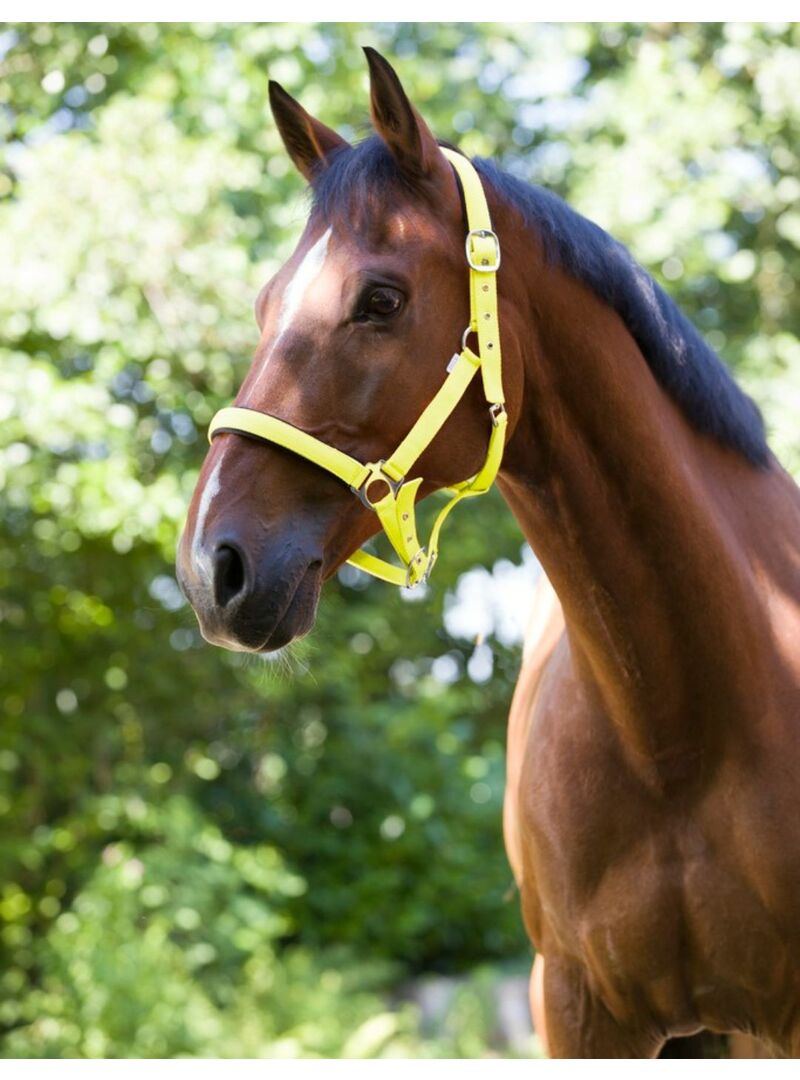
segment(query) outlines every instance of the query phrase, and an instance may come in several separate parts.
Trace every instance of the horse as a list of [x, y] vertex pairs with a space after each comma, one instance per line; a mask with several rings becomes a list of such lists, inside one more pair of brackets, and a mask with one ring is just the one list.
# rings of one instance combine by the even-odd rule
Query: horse
[[[312, 206], [296, 251], [257, 297], [260, 342], [232, 413], [275, 418], [270, 434], [258, 438], [245, 421], [218, 425], [198, 480], [178, 552], [177, 574], [207, 640], [230, 649], [269, 653], [311, 630], [323, 583], [380, 528], [376, 507], [401, 482], [372, 465], [373, 497], [359, 498], [320, 460], [324, 444], [350, 463], [383, 462], [437, 397], [463, 329], [462, 359], [475, 328], [465, 176], [475, 170], [492, 225], [478, 232], [496, 300], [505, 402], [498, 486], [544, 570], [509, 720], [504, 835], [536, 957], [531, 984], [533, 1010], [543, 1014], [549, 1051], [555, 1057], [652, 1057], [668, 1039], [704, 1031], [754, 1034], [782, 1055], [800, 1052], [800, 492], [768, 447], [761, 415], [699, 333], [624, 247], [553, 195], [513, 177], [489, 160], [468, 161], [432, 135], [388, 61], [367, 48], [373, 133], [353, 146], [271, 82], [270, 105], [288, 155], [310, 186]], [[412, 464], [413, 503], [441, 489], [455, 490], [485, 469], [489, 423], [486, 389], [473, 379]], [[273, 432], [300, 431], [306, 451]]]

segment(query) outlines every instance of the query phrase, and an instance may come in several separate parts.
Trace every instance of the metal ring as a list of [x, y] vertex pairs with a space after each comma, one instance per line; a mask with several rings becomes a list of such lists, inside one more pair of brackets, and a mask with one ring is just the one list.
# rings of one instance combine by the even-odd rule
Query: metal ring
[[367, 492], [372, 483], [378, 481], [385, 483], [394, 497], [396, 498], [399, 491], [405, 482], [405, 476], [398, 480], [394, 480], [384, 472], [385, 459], [375, 464], [369, 465], [370, 473], [359, 488], [351, 487], [351, 491], [356, 494], [367, 509], [375, 510], [376, 504], [369, 499]]

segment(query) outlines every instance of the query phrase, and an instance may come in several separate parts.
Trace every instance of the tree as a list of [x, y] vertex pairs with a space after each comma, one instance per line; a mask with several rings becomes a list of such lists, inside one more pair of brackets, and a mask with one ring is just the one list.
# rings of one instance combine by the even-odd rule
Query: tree
[[[796, 126], [797, 26], [360, 24], [192, 26], [62, 24], [10, 26], [0, 37], [0, 95], [5, 143], [0, 156], [0, 530], [2, 731], [0, 735], [0, 1011], [8, 1054], [337, 1053], [350, 1032], [382, 1007], [373, 992], [415, 971], [464, 969], [527, 955], [500, 835], [504, 720], [518, 665], [517, 652], [494, 633], [482, 647], [449, 631], [443, 617], [459, 574], [521, 557], [518, 531], [497, 497], [469, 506], [450, 527], [432, 587], [415, 600], [346, 570], [326, 590], [318, 629], [282, 675], [204, 646], [173, 579], [174, 548], [214, 410], [232, 398], [256, 341], [250, 307], [259, 287], [288, 254], [306, 215], [301, 180], [291, 171], [265, 107], [268, 73], [349, 138], [359, 135], [367, 101], [360, 43], [371, 43], [396, 61], [410, 91], [438, 133], [553, 189], [625, 241], [676, 298], [764, 406], [776, 448], [796, 470], [800, 382], [796, 280], [800, 272]], [[407, 1017], [366, 1028], [365, 1053], [418, 1045]], [[120, 970], [145, 987], [119, 1012]], [[345, 985], [354, 1007], [337, 1018]]]

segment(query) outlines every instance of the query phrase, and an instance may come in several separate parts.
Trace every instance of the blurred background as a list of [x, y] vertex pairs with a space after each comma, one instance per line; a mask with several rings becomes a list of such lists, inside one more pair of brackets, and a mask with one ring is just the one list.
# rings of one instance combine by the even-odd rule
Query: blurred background
[[793, 25], [378, 24], [156, 25], [0, 25], [0, 1052], [5, 1056], [470, 1056], [535, 1053], [524, 1012], [524, 985], [531, 959], [500, 835], [505, 719], [520, 659], [520, 638], [536, 564], [499, 497], [476, 501], [454, 517], [430, 588], [406, 594], [346, 569], [325, 590], [317, 630], [283, 665], [249, 661], [204, 645], [175, 582], [172, 560], [213, 412], [233, 397], [258, 339], [252, 311], [257, 291], [297, 242], [308, 206], [265, 105], [267, 78], [276, 78], [311, 111], [352, 139], [367, 131], [367, 80], [362, 43], [384, 52], [437, 134], [557, 192], [624, 242], [682, 306], [764, 409], [775, 451], [800, 472], [800, 160], [800, 27]]

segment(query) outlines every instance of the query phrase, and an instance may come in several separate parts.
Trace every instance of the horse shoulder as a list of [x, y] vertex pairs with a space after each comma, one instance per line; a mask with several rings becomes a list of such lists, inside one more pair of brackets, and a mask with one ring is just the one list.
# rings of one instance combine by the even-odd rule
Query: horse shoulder
[[507, 852], [518, 886], [522, 885], [522, 857], [519, 815], [519, 782], [526, 751], [530, 726], [540, 692], [543, 676], [559, 642], [565, 639], [563, 614], [560, 602], [547, 576], [542, 572], [535, 587], [524, 640], [522, 665], [512, 702], [509, 716], [507, 746], [507, 778], [504, 811], [504, 833]]

